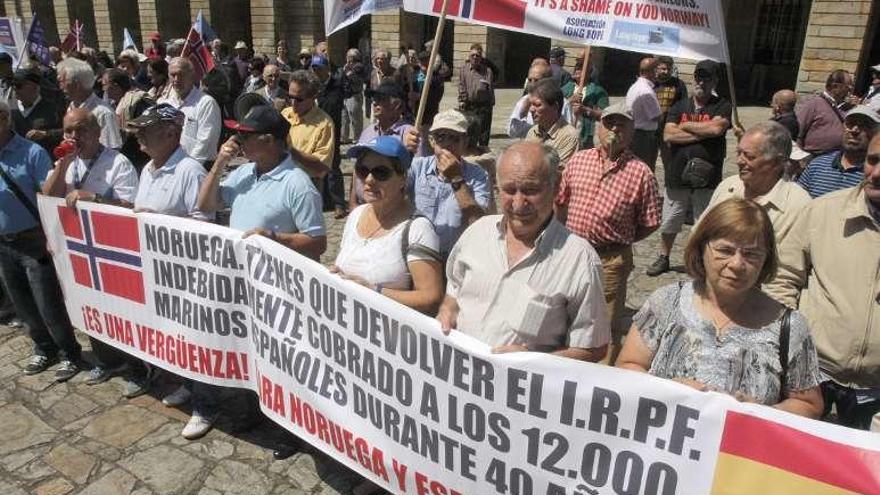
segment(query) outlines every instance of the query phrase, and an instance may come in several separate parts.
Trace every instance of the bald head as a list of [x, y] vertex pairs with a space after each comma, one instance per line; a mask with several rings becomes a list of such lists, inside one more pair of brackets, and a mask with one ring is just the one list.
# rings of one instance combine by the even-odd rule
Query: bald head
[[101, 129], [97, 119], [91, 111], [83, 108], [76, 108], [68, 111], [63, 118], [63, 130], [64, 138], [75, 142], [79, 155], [85, 158], [91, 158], [100, 146], [99, 142]]
[[503, 151], [498, 161], [497, 176], [498, 183], [501, 183], [508, 173], [517, 173], [517, 171], [528, 171], [555, 189], [558, 177], [558, 169], [560, 160], [556, 151], [538, 141], [520, 141], [511, 145]]
[[265, 66], [263, 70], [262, 77], [266, 84], [271, 90], [277, 87], [280, 71], [279, 66], [272, 64], [270, 64]]
[[771, 103], [775, 114], [782, 114], [794, 112], [795, 106], [797, 102], [797, 94], [793, 91], [786, 88], [775, 93], [772, 98]]
[[640, 76], [650, 80], [654, 80], [655, 76], [655, 71], [657, 63], [656, 59], [652, 57], [646, 57], [640, 60], [639, 67], [639, 74]]
[[549, 63], [542, 61], [542, 63], [536, 63], [532, 65], [529, 69], [527, 78], [529, 83], [533, 83], [539, 80], [553, 76]]
[[508, 230], [518, 239], [526, 241], [535, 239], [553, 214], [553, 205], [557, 190], [559, 158], [557, 153], [552, 148], [535, 141], [522, 141], [512, 145], [504, 151], [499, 158], [497, 172], [497, 180], [501, 210], [505, 218]]

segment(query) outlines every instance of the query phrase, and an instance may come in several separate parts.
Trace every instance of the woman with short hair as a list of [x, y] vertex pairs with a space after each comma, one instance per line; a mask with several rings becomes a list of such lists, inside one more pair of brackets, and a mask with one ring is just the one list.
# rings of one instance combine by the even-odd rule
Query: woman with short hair
[[760, 205], [750, 200], [730, 199], [708, 211], [691, 236], [685, 251], [685, 265], [692, 280], [666, 286], [654, 292], [636, 315], [617, 362], [617, 366], [674, 380], [704, 391], [711, 390], [729, 394], [740, 400], [768, 405], [807, 417], [818, 418], [823, 409], [817, 354], [806, 321], [799, 312], [788, 310], [760, 290], [761, 284], [773, 278], [777, 267], [777, 253], [772, 226], [766, 213]]

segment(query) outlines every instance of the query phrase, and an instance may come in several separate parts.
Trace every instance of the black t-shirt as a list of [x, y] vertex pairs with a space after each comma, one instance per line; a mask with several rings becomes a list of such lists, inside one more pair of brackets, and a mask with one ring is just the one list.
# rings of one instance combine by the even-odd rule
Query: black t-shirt
[[[726, 153], [726, 132], [720, 136], [701, 140], [695, 143], [683, 145], [670, 144], [671, 163], [665, 166], [665, 183], [666, 187], [683, 188], [691, 187], [682, 183], [681, 176], [683, 170], [689, 159], [694, 158], [702, 158], [716, 166], [708, 188], [715, 188], [721, 180], [723, 164]], [[671, 107], [668, 113], [666, 123], [681, 124], [687, 122], [707, 122], [712, 120], [716, 117], [722, 117], [730, 121], [732, 110], [731, 104], [725, 99], [713, 95], [704, 107], [697, 109], [692, 98], [680, 100]]]

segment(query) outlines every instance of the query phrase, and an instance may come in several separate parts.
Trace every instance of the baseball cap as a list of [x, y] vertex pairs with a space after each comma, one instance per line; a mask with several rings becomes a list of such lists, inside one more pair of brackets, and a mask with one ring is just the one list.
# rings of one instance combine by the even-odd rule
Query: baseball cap
[[880, 114], [869, 107], [865, 105], [856, 105], [846, 113], [845, 119], [848, 119], [852, 116], [860, 115], [866, 117], [875, 123], [875, 125], [880, 124]]
[[329, 62], [324, 56], [319, 54], [312, 55], [311, 64], [312, 67], [318, 66], [317, 67], [329, 67]]
[[600, 120], [603, 120], [607, 117], [614, 115], [620, 115], [630, 120], [633, 120], [633, 116], [630, 108], [623, 102], [619, 102], [605, 108], [602, 112]]
[[234, 49], [246, 49], [248, 48], [245, 42], [240, 40], [239, 41], [238, 40], [234, 46]]
[[467, 118], [459, 111], [452, 109], [438, 113], [435, 117], [429, 132], [433, 132], [437, 130], [446, 129], [465, 134], [467, 133], [468, 123]]
[[24, 69], [19, 69], [14, 72], [13, 78], [14, 82], [23, 82], [27, 81], [32, 82], [38, 84], [41, 82], [41, 78], [40, 74], [32, 70]]
[[706, 59], [699, 62], [695, 65], [694, 75], [702, 74], [703, 75], [713, 77], [713, 78], [718, 77], [719, 69], [719, 64], [714, 61]]
[[800, 148], [796, 142], [792, 140], [792, 150], [789, 157], [790, 160], [799, 161], [811, 156], [811, 154], [806, 152]]
[[382, 83], [375, 89], [366, 88], [365, 92], [365, 96], [375, 99], [378, 99], [382, 97], [394, 97], [403, 99], [403, 90], [399, 85], [392, 83]]
[[290, 123], [276, 110], [271, 105], [255, 105], [239, 120], [228, 119], [224, 120], [224, 125], [228, 128], [238, 132], [262, 134], [269, 134], [282, 139], [286, 137], [290, 128]]
[[162, 123], [171, 123], [182, 126], [185, 119], [184, 115], [181, 111], [169, 104], [165, 103], [161, 103], [148, 108], [138, 117], [127, 122], [128, 127], [143, 128]]
[[367, 142], [358, 143], [350, 148], [347, 153], [347, 157], [358, 159], [365, 151], [369, 150], [384, 156], [397, 159], [404, 170], [408, 168], [410, 164], [412, 156], [404, 146], [399, 138], [392, 136], [379, 136]]

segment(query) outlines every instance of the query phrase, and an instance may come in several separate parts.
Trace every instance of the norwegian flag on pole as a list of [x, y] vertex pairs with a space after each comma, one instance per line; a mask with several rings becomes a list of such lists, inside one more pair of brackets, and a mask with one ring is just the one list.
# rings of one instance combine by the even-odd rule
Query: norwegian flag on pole
[[77, 51], [81, 50], [82, 46], [83, 25], [79, 20], [75, 20], [68, 34], [61, 44], [61, 48], [62, 52], [67, 53], [75, 50]]
[[201, 35], [194, 24], [189, 31], [182, 54], [182, 56], [188, 58], [194, 67], [196, 80], [199, 81], [209, 72], [215, 67], [214, 59], [208, 48], [205, 44]]
[[143, 304], [145, 303], [145, 293], [141, 259], [137, 218], [81, 209], [74, 209], [58, 205], [57, 210], [70, 257], [74, 281], [78, 284], [102, 292]]

